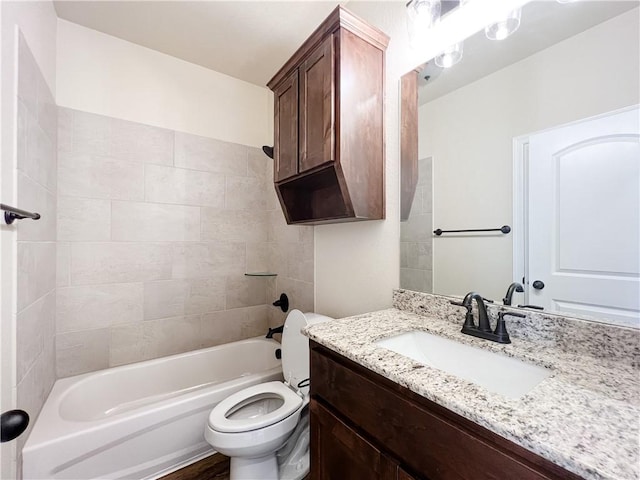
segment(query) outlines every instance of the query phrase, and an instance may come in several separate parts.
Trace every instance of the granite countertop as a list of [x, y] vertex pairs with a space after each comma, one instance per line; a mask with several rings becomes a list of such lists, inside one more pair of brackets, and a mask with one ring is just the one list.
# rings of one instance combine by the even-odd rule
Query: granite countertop
[[[303, 332], [312, 340], [407, 388], [583, 477], [591, 479], [640, 479], [640, 377], [637, 365], [568, 351], [524, 338], [512, 338], [513, 344], [503, 345], [461, 334], [460, 329], [464, 316], [461, 311], [459, 324], [435, 316], [421, 315], [394, 308], [308, 326]], [[497, 352], [552, 369], [553, 373], [522, 398], [512, 399], [490, 392], [484, 388], [375, 345], [376, 340], [415, 330], [425, 331], [466, 344]]]

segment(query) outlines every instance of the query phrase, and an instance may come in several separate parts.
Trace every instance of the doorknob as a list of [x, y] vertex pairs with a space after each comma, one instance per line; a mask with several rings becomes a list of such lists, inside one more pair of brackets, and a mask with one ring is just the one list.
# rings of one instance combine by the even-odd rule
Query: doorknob
[[544, 289], [545, 285], [543, 281], [539, 280], [535, 280], [532, 285], [534, 289], [540, 290]]
[[11, 410], [1, 414], [0, 419], [0, 442], [4, 443], [13, 440], [25, 431], [29, 423], [29, 416], [24, 410]]

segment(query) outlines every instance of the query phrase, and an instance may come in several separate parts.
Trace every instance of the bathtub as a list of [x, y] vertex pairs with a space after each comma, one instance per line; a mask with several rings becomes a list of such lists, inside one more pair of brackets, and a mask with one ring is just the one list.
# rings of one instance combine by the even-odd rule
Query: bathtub
[[209, 348], [58, 380], [52, 390], [23, 449], [23, 479], [136, 479], [154, 479], [214, 453], [204, 438], [204, 430], [210, 410], [224, 398], [239, 390], [258, 383], [282, 379], [280, 361], [274, 356], [279, 343], [265, 338], [253, 338]]

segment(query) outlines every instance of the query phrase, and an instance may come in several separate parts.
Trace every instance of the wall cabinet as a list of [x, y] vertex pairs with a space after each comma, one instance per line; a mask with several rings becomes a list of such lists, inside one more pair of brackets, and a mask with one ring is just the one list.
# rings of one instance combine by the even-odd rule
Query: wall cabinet
[[318, 28], [267, 85], [274, 93], [274, 178], [276, 191], [288, 223], [327, 223], [384, 218], [384, 53], [389, 40], [386, 35], [339, 6]]
[[[311, 471], [313, 480], [341, 478], [394, 479], [466, 480], [499, 479], [539, 480], [544, 479], [576, 479], [580, 477], [474, 423], [347, 359], [311, 341]], [[353, 467], [353, 476], [342, 476], [343, 467], [350, 475]]]

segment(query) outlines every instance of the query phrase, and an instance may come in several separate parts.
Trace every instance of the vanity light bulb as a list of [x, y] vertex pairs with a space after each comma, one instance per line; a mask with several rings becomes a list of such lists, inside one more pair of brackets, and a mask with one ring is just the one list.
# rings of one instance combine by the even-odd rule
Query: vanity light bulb
[[414, 23], [413, 27], [418, 30], [425, 30], [430, 28], [440, 20], [441, 4], [440, 0], [413, 0], [407, 5], [409, 18]]
[[521, 20], [521, 9], [516, 9], [509, 13], [507, 17], [502, 19], [499, 21], [490, 25], [485, 28], [485, 33], [488, 39], [493, 40], [503, 40], [511, 35], [519, 28]]
[[462, 60], [463, 52], [463, 44], [464, 43], [460, 42], [449, 47], [443, 52], [434, 59], [436, 65], [442, 68], [448, 68], [458, 63]]

